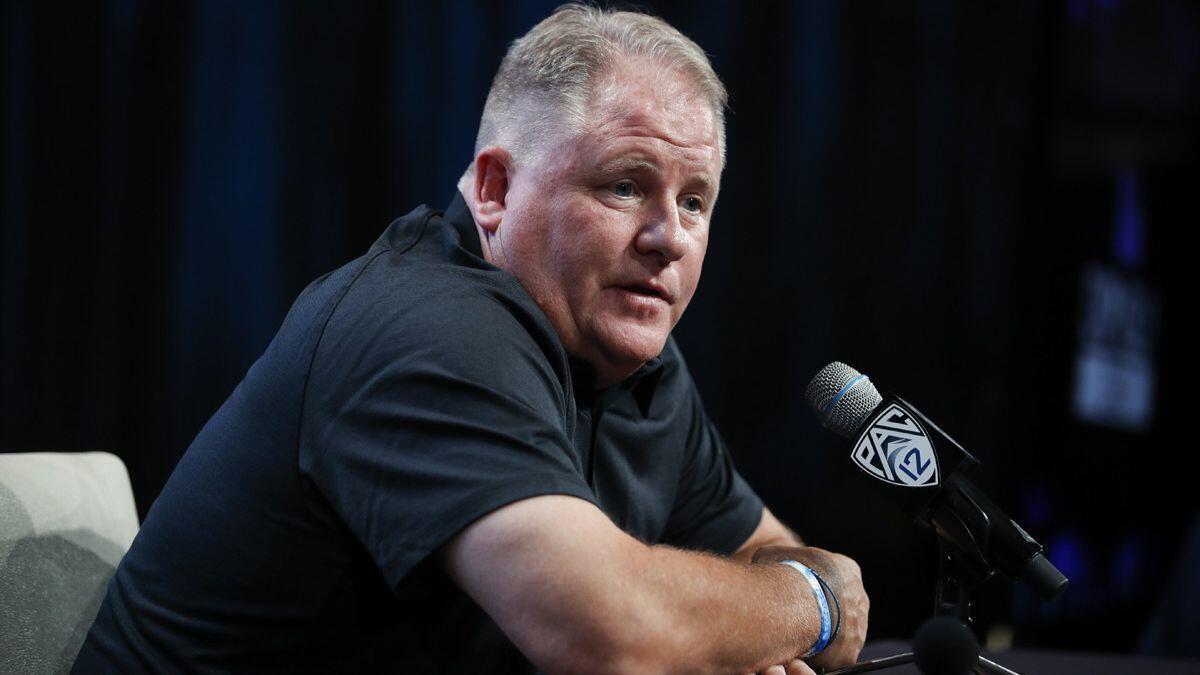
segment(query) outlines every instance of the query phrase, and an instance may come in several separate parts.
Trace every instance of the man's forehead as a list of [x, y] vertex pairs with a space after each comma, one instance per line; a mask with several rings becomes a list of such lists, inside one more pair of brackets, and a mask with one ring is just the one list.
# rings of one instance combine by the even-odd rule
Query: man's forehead
[[[707, 109], [694, 110], [691, 117], [663, 114], [658, 111], [626, 106], [615, 106], [607, 110], [597, 110], [588, 131], [579, 138], [578, 148], [589, 163], [603, 167], [633, 170], [641, 168], [663, 170], [669, 165], [691, 173], [713, 174], [707, 182], [714, 182], [719, 178], [721, 167], [717, 137], [710, 122], [713, 116]], [[706, 116], [709, 120], [695, 119]]]
[[642, 116], [626, 116], [606, 119], [580, 140], [577, 159], [595, 168], [597, 172], [610, 174], [648, 171], [656, 173], [679, 172], [704, 183], [715, 191], [720, 178], [721, 164], [716, 140], [656, 119]]
[[718, 154], [719, 137], [718, 120], [711, 103], [691, 77], [646, 58], [626, 57], [617, 60], [595, 79], [589, 101], [590, 129], [598, 136], [644, 135], [657, 137], [680, 148], [704, 150], [714, 155]]

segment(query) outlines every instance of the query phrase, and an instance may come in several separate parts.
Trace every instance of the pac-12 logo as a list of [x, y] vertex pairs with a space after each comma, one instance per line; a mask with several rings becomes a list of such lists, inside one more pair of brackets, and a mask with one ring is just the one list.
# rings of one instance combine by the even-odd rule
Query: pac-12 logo
[[930, 487], [939, 485], [939, 473], [936, 455], [927, 435], [915, 417], [901, 406], [893, 403], [875, 418], [859, 438], [852, 452], [852, 458], [859, 467], [876, 478], [891, 484], [909, 487]]

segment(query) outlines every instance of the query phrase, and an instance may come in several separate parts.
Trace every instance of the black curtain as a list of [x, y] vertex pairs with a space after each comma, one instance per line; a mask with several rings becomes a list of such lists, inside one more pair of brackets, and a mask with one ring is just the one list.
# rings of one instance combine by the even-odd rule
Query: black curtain
[[[847, 449], [816, 425], [801, 396], [810, 376], [831, 359], [849, 362], [915, 402], [985, 462], [980, 481], [1014, 516], [1034, 518], [1044, 544], [1058, 539], [1093, 566], [1111, 563], [1106, 539], [1116, 532], [1144, 533], [1128, 567], [1145, 580], [1136, 596], [1114, 594], [1106, 581], [1083, 586], [1088, 602], [1045, 611], [1002, 583], [989, 584], [980, 610], [984, 629], [1015, 622], [1018, 642], [1113, 650], [1133, 647], [1137, 632], [1105, 626], [1112, 612], [1147, 614], [1185, 516], [1161, 517], [1170, 492], [1143, 463], [1122, 460], [1157, 451], [1175, 431], [1181, 378], [1163, 367], [1154, 386], [1160, 405], [1151, 425], [1136, 432], [1107, 431], [1071, 420], [1069, 400], [1082, 266], [1106, 255], [1114, 211], [1109, 165], [1142, 167], [1148, 244], [1138, 273], [1162, 291], [1157, 364], [1184, 353], [1167, 328], [1186, 299], [1165, 281], [1179, 226], [1198, 215], [1186, 192], [1195, 179], [1196, 11], [1175, 2], [1146, 3], [1140, 11], [1116, 3], [736, 2], [651, 2], [648, 6], [705, 47], [730, 90], [729, 154], [700, 292], [676, 333], [707, 402], [744, 473], [777, 513], [813, 543], [860, 558], [873, 601], [871, 638], [908, 637], [930, 612], [937, 553], [933, 537], [895, 512], [847, 462]], [[3, 252], [0, 279], [0, 451], [106, 449], [125, 459], [143, 515], [191, 439], [270, 340], [293, 298], [310, 280], [360, 254], [390, 221], [421, 203], [445, 205], [468, 161], [487, 86], [508, 43], [554, 9], [555, 1], [297, 3], [104, 1], [95, 3], [7, 2], [2, 13]], [[1096, 61], [1093, 51], [1123, 48], [1121, 32], [1080, 45], [1079, 38], [1121, 23], [1152, 13], [1141, 40], [1185, 46], [1129, 67], [1148, 74], [1171, 62], [1173, 104], [1121, 103], [1062, 91]], [[1172, 153], [1068, 161], [1073, 128], [1145, 144], [1144, 126], [1166, 119]], [[1140, 485], [1107, 491], [1132, 464]], [[1097, 494], [1116, 494], [1124, 504], [1096, 507]], [[1085, 437], [1092, 456], [1071, 445]]]

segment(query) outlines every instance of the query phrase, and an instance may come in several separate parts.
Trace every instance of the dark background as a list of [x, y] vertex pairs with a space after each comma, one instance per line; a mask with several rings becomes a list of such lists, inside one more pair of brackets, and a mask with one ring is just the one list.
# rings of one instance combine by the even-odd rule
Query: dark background
[[[866, 371], [882, 389], [900, 391], [984, 461], [979, 482], [1044, 544], [1074, 586], [1051, 606], [997, 580], [987, 587], [980, 626], [998, 644], [1011, 629], [1017, 644], [1109, 651], [1136, 650], [1170, 575], [1196, 505], [1183, 375], [1195, 370], [1180, 327], [1194, 305], [1180, 278], [1190, 262], [1199, 208], [1200, 8], [1183, 0], [1027, 2], [646, 3], [706, 49], [731, 92], [728, 162], [701, 289], [676, 333], [703, 393], [743, 472], [777, 514], [812, 543], [859, 558], [872, 599], [871, 638], [908, 637], [931, 610], [936, 554], [934, 538], [896, 513], [849, 464], [843, 443], [820, 428], [803, 403], [803, 387], [820, 367], [836, 358]], [[6, 2], [0, 17], [3, 234], [0, 283], [0, 451], [106, 449], [125, 459], [143, 515], [191, 439], [269, 342], [294, 296], [312, 279], [362, 253], [389, 221], [423, 202], [444, 206], [469, 158], [486, 90], [507, 44], [547, 14], [557, 2], [333, 3], [109, 1], [105, 2]], [[1071, 405], [1089, 311], [1083, 273], [1099, 266], [1135, 290], [1107, 325], [1132, 334], [1153, 376], [1150, 414], [1139, 429], [1114, 429], [1080, 419]]]

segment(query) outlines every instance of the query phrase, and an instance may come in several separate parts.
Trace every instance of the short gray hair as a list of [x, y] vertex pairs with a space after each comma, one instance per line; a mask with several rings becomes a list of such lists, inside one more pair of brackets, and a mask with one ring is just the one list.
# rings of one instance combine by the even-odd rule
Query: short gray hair
[[726, 89], [715, 73], [703, 49], [659, 17], [630, 11], [616, 11], [575, 3], [560, 6], [553, 13], [511, 44], [495, 76], [484, 108], [475, 145], [475, 156], [487, 145], [501, 145], [515, 154], [528, 151], [539, 139], [550, 137], [554, 130], [565, 124], [568, 131], [578, 132], [586, 120], [587, 106], [594, 78], [621, 56], [635, 56], [653, 59], [691, 79], [701, 96], [709, 102], [718, 123], [719, 149], [723, 165], [725, 158], [725, 133], [724, 112], [728, 99]]

